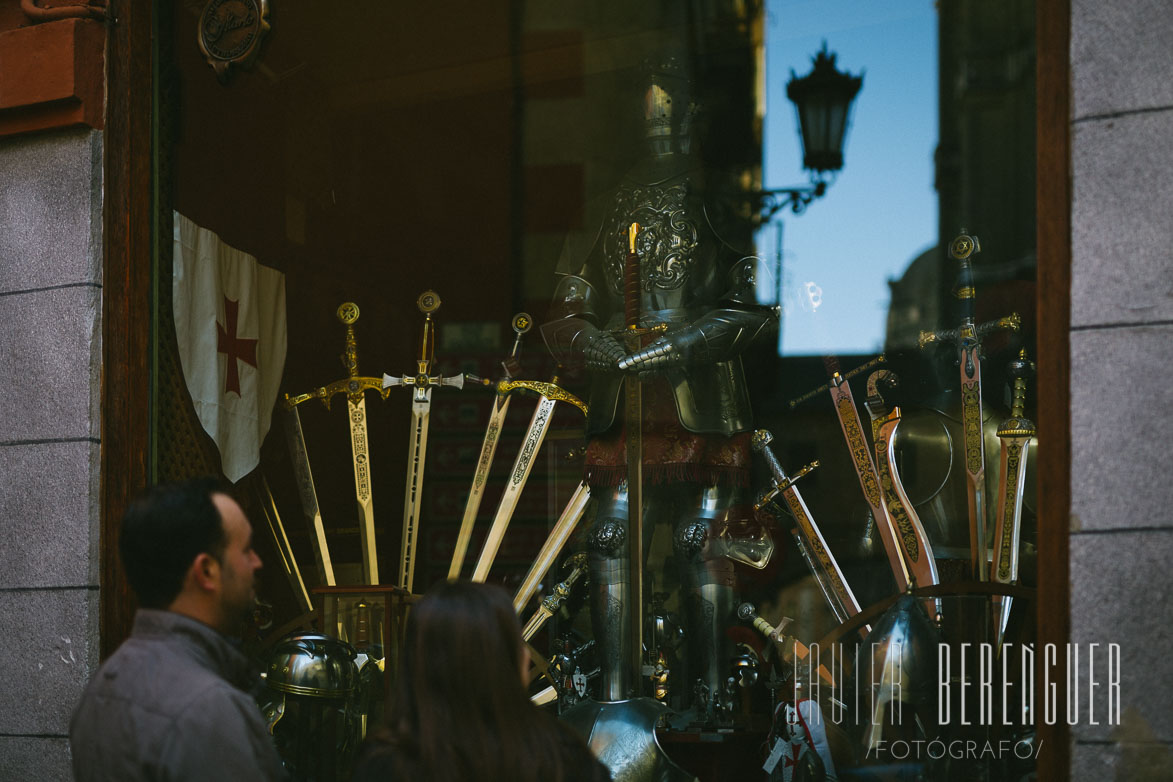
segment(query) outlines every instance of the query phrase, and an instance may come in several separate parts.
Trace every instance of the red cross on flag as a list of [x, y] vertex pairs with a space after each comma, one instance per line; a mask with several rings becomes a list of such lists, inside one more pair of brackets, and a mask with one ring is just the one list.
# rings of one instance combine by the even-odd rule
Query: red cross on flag
[[259, 464], [260, 446], [269, 428], [282, 374], [287, 346], [284, 274], [259, 264], [255, 258], [222, 242], [215, 234], [178, 213], [174, 213], [173, 308], [181, 365], [197, 416], [220, 450], [224, 475], [236, 483]]

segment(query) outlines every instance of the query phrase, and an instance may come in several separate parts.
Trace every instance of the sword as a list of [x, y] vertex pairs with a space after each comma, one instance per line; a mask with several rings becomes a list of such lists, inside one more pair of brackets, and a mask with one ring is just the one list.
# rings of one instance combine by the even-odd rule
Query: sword
[[899, 544], [897, 532], [893, 521], [882, 498], [879, 477], [868, 445], [863, 435], [862, 426], [851, 389], [846, 377], [839, 373], [836, 359], [828, 358], [826, 364], [833, 377], [827, 386], [852, 459], [853, 464], [861, 489], [881, 536], [898, 590], [902, 592], [907, 589], [912, 579]]
[[299, 492], [299, 497], [305, 516], [310, 523], [314, 533], [313, 539], [315, 556], [320, 581], [329, 586], [335, 586], [336, 582], [322, 518], [298, 410], [286, 393], [283, 405], [285, 411], [284, 420], [287, 443]]
[[581, 482], [563, 510], [517, 591], [513, 603], [515, 611], [520, 613], [536, 590], [539, 582], [559, 555], [584, 513], [590, 497], [589, 487], [585, 482]]
[[[319, 388], [311, 392], [291, 397], [287, 395], [285, 401], [286, 409], [293, 410], [297, 405], [316, 398], [329, 409], [333, 395], [341, 393], [346, 395], [356, 499], [360, 520], [360, 532], [363, 555], [363, 574], [367, 583], [373, 585], [379, 583], [365, 398], [365, 390], [377, 390], [385, 399], [387, 394], [377, 378], [358, 376], [357, 343], [354, 326], [360, 315], [359, 307], [351, 302], [345, 302], [337, 308], [336, 316], [346, 327], [346, 343], [341, 360], [347, 371], [348, 377]], [[310, 495], [313, 486], [298, 417], [289, 425], [291, 448], [302, 494], [303, 505], [308, 516], [313, 508], [317, 536], [323, 559], [327, 557], [325, 547], [324, 530], [320, 530], [320, 516], [317, 509], [316, 494]], [[332, 567], [328, 572], [332, 579]]]
[[413, 585], [417, 539], [417, 527], [422, 498], [422, 486], [425, 464], [432, 388], [439, 386], [463, 387], [465, 377], [461, 374], [449, 377], [430, 375], [435, 351], [435, 334], [432, 314], [441, 306], [440, 296], [428, 289], [417, 298], [417, 307], [425, 315], [417, 364], [417, 373], [413, 376], [393, 377], [384, 373], [382, 386], [385, 390], [393, 386], [412, 386], [412, 425], [409, 433], [408, 466], [406, 477], [398, 586], [410, 593]]
[[558, 378], [556, 374], [550, 382], [510, 380], [498, 382], [498, 394], [507, 393], [519, 387], [538, 392], [541, 396], [510, 472], [508, 482], [504, 490], [473, 572], [472, 578], [473, 582], [483, 582], [489, 573], [535, 460], [548, 431], [557, 402], [567, 402], [576, 407], [586, 415], [588, 408], [579, 398], [557, 385]]
[[[1018, 575], [1020, 531], [1027, 458], [1032, 440], [1036, 434], [1035, 424], [1025, 417], [1026, 379], [1034, 372], [1034, 364], [1027, 360], [1025, 348], [1010, 365], [1009, 371], [1014, 383], [1010, 417], [1003, 421], [997, 432], [1001, 448], [993, 559], [990, 576], [991, 580], [1004, 584], [1017, 583]], [[1000, 649], [1009, 617], [1012, 597], [994, 594], [992, 598], [997, 645]]]
[[838, 622], [843, 623], [860, 612], [860, 607], [837, 562], [795, 485], [797, 481], [819, 466], [817, 461], [805, 466], [793, 476], [788, 476], [769, 446], [774, 437], [769, 431], [762, 429], [753, 432], [752, 449], [763, 456], [772, 475], [772, 486], [755, 503], [754, 509], [758, 511], [780, 494], [797, 524], [792, 532], [799, 551], [819, 586]]
[[[448, 580], [458, 579], [463, 565], [475, 520], [482, 498], [511, 399], [508, 392], [501, 392], [499, 383], [483, 441], [448, 574]], [[512, 324], [516, 337], [509, 358], [502, 362], [505, 382], [509, 380], [516, 371], [522, 336], [532, 328], [532, 319], [526, 312], [515, 314]]]
[[[909, 575], [909, 588], [934, 585], [940, 582], [931, 546], [922, 524], [903, 488], [896, 463], [894, 447], [895, 436], [902, 414], [900, 408], [886, 403], [880, 390], [881, 383], [893, 388], [897, 381], [896, 376], [888, 370], [878, 370], [869, 376], [867, 384], [868, 395], [865, 404], [871, 419], [876, 459], [876, 467], [887, 514], [892, 521]], [[927, 609], [934, 619], [940, 611], [935, 600]]]
[[282, 568], [298, 601], [307, 612], [313, 611], [313, 605], [291, 547], [283, 525], [271, 490], [264, 475], [260, 473], [260, 483], [256, 488], [261, 501], [261, 508], [274, 539], [281, 560]]
[[[639, 682], [642, 678], [643, 648], [643, 615], [644, 603], [643, 590], [642, 435], [642, 388], [638, 372], [629, 372], [624, 379], [625, 391], [625, 444], [627, 468], [628, 526], [627, 530], [629, 570], [627, 575], [632, 604], [627, 612], [630, 625], [631, 647], [628, 651], [631, 682]], [[629, 354], [641, 349], [641, 336], [648, 332], [640, 326], [641, 272], [636, 239], [641, 226], [633, 221], [627, 231], [628, 248], [624, 268], [624, 306], [625, 344]], [[636, 684], [636, 696], [640, 695]]]
[[532, 637], [557, 610], [560, 605], [570, 594], [573, 584], [587, 571], [587, 557], [585, 553], [579, 553], [571, 557], [567, 565], [571, 572], [565, 579], [554, 587], [550, 595], [543, 600], [535, 612], [526, 623], [522, 631], [523, 640], [528, 642]]
[[983, 581], [987, 579], [986, 542], [985, 464], [980, 371], [981, 337], [1001, 325], [1017, 332], [1021, 321], [1016, 313], [1006, 318], [979, 326], [975, 325], [975, 295], [971, 257], [981, 249], [977, 237], [968, 235], [963, 230], [949, 245], [949, 254], [961, 263], [954, 294], [960, 302], [961, 322], [957, 330], [938, 332], [921, 332], [918, 342], [921, 348], [938, 341], [953, 341], [958, 345], [965, 461], [966, 466], [972, 576]]

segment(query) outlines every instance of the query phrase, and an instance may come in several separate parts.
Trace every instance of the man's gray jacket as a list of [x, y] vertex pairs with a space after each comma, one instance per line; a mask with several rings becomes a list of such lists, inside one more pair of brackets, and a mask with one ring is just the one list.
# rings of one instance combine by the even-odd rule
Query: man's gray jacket
[[140, 609], [136, 616], [132, 635], [100, 668], [88, 686], [72, 719], [70, 734], [74, 774], [77, 782], [172, 782], [182, 780], [285, 780], [285, 774], [256, 704], [246, 689], [249, 685], [247, 659], [217, 631], [193, 619], [172, 612]]

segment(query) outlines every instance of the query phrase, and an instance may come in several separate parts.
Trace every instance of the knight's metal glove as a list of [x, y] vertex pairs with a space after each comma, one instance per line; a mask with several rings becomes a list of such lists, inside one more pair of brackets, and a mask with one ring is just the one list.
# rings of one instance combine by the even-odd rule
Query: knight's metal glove
[[583, 346], [583, 353], [587, 368], [594, 370], [615, 371], [621, 364], [621, 360], [627, 356], [626, 352], [614, 336], [604, 331], [595, 331], [594, 333], [584, 336], [582, 340]]
[[658, 339], [647, 347], [629, 356], [622, 358], [618, 363], [619, 369], [623, 371], [645, 371], [661, 369], [678, 365], [684, 362], [681, 346], [670, 336]]

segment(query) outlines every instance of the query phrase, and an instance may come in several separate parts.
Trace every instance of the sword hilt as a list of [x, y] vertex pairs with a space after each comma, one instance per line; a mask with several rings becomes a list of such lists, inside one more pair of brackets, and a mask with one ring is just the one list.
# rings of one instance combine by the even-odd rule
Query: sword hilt
[[955, 329], [932, 331], [920, 331], [918, 339], [918, 348], [922, 349], [933, 344], [953, 342], [964, 344], [966, 340], [975, 340], [979, 341], [987, 335], [996, 331], [1008, 331], [1014, 333], [1021, 331], [1022, 319], [1019, 313], [1013, 312], [1009, 315], [977, 325], [964, 325]]
[[1013, 387], [1010, 417], [1003, 422], [997, 431], [997, 436], [1001, 438], [1018, 437], [1033, 437], [1037, 433], [1034, 423], [1025, 417], [1026, 381], [1035, 373], [1035, 364], [1029, 360], [1025, 349], [1021, 349], [1017, 358], [1010, 362], [1008, 369], [1009, 374], [1013, 381]]
[[797, 406], [825, 392], [833, 385], [837, 386], [841, 383], [849, 380], [858, 375], [886, 362], [886, 354], [882, 354], [869, 361], [849, 371], [845, 374], [839, 374], [838, 360], [830, 356], [824, 358], [824, 363], [832, 379], [828, 382], [789, 401], [789, 406], [792, 410]]
[[760, 510], [778, 495], [788, 490], [799, 480], [821, 465], [817, 459], [796, 472], [793, 476], [787, 475], [781, 464], [769, 446], [773, 439], [773, 435], [767, 430], [761, 429], [754, 432], [751, 442], [753, 450], [762, 454], [773, 476], [773, 486], [760, 496], [754, 506], [755, 511]]
[[624, 302], [625, 324], [628, 328], [635, 329], [639, 327], [639, 313], [641, 279], [639, 259], [636, 248], [636, 240], [640, 227], [638, 223], [632, 222], [624, 232], [627, 246], [624, 270]]
[[959, 234], [951, 242], [948, 250], [951, 257], [961, 263], [953, 292], [960, 304], [961, 321], [973, 323], [976, 293], [974, 287], [972, 267], [972, 256], [981, 252], [980, 243], [977, 236], [967, 234], [966, 230], [962, 228]]
[[515, 339], [509, 356], [501, 362], [503, 372], [506, 379], [513, 377], [520, 372], [519, 358], [523, 335], [530, 331], [533, 325], [532, 317], [527, 312], [519, 312], [513, 318], [511, 325], [515, 333]]

